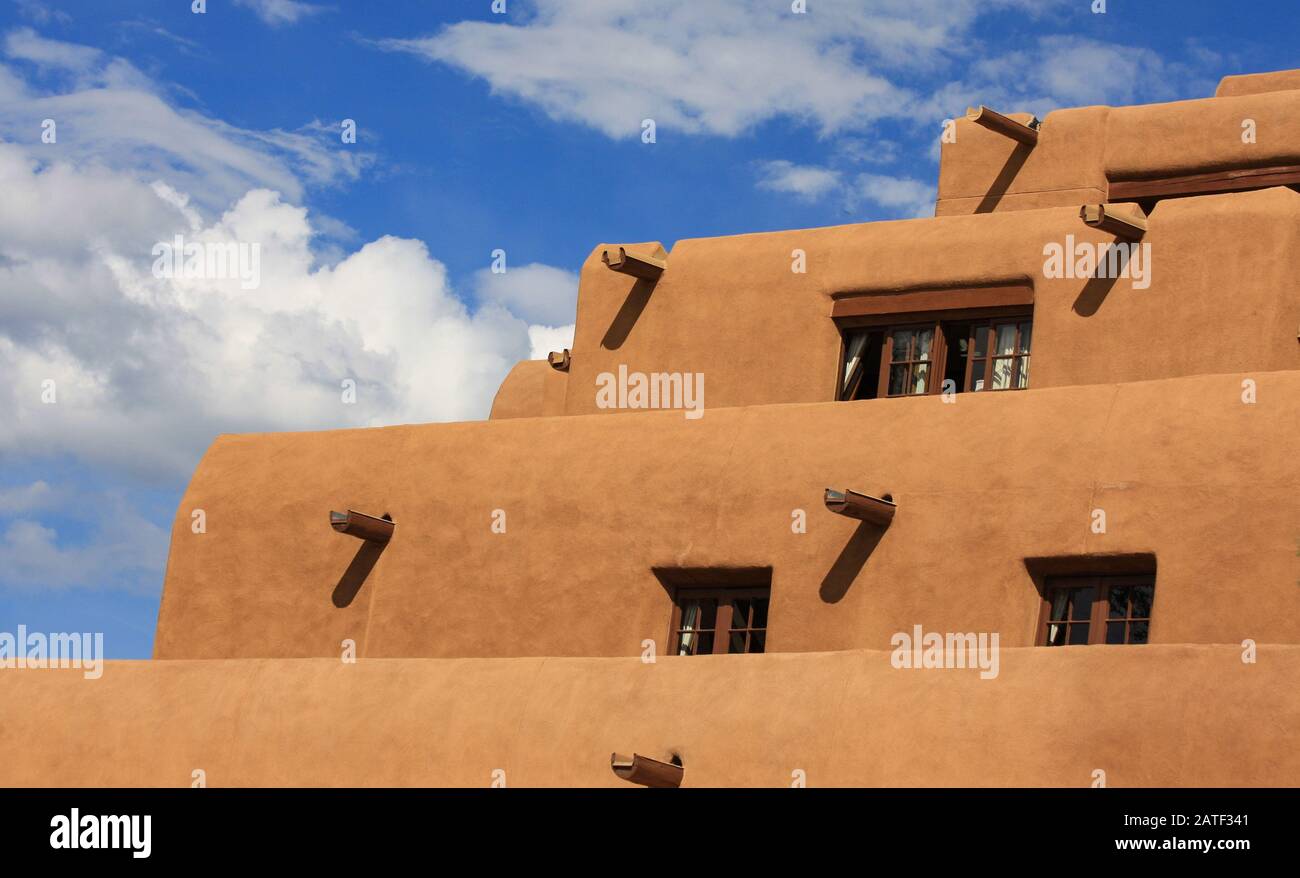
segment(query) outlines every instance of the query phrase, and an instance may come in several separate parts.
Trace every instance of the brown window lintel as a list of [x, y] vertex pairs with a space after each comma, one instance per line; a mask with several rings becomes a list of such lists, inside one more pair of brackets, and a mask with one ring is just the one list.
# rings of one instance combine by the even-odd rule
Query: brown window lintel
[[1018, 284], [936, 289], [919, 289], [883, 292], [846, 293], [834, 297], [831, 315], [836, 320], [847, 318], [879, 317], [894, 320], [907, 314], [923, 314], [928, 316], [937, 311], [952, 312], [986, 309], [1033, 306], [1034, 292], [1032, 284]]

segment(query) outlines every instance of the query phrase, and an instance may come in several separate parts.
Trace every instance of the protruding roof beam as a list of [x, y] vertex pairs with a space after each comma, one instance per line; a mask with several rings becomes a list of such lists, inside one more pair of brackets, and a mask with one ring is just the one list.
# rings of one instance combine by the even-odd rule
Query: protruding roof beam
[[602, 252], [602, 260], [611, 270], [647, 280], [657, 280], [666, 268], [667, 253], [659, 246], [654, 253], [630, 253], [620, 245], [614, 253], [607, 249]]
[[388, 543], [393, 533], [396, 524], [388, 517], [376, 517], [351, 510], [345, 512], [330, 511], [330, 524], [336, 531], [375, 543]]
[[885, 527], [889, 525], [895, 514], [897, 506], [888, 495], [883, 499], [848, 490], [838, 491], [827, 488], [825, 492], [824, 501], [826, 508], [835, 513]]
[[993, 131], [1032, 147], [1037, 144], [1041, 122], [1036, 117], [1032, 117], [1028, 125], [1012, 119], [985, 106], [975, 108], [968, 108], [966, 115], [969, 120]]
[[569, 368], [571, 360], [571, 356], [569, 348], [559, 352], [550, 352], [548, 355], [548, 361], [552, 369], [563, 372], [567, 372]]
[[674, 763], [667, 763], [637, 754], [629, 757], [614, 753], [611, 756], [611, 768], [617, 776], [632, 783], [651, 788], [677, 788], [681, 785], [684, 769], [682, 765]]
[[1134, 241], [1141, 239], [1148, 229], [1147, 216], [1139, 205], [1130, 205], [1086, 204], [1080, 208], [1080, 216], [1087, 225], [1107, 233], [1115, 235], [1125, 240]]

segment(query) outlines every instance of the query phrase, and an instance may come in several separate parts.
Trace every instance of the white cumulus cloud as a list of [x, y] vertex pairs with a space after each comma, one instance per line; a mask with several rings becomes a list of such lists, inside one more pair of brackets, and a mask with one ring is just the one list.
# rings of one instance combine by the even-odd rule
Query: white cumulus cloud
[[[573, 321], [574, 274], [537, 263], [514, 269], [507, 284], [482, 283], [458, 296], [443, 264], [422, 240], [385, 236], [321, 253], [315, 245], [338, 222], [314, 215], [300, 203], [308, 188], [347, 182], [364, 166], [312, 132], [248, 131], [172, 105], [165, 88], [110, 55], [19, 31], [8, 36], [0, 72], [0, 303], [0, 457], [33, 472], [68, 465], [108, 487], [91, 489], [55, 476], [0, 486], [0, 587], [158, 586], [170, 529], [131, 505], [133, 488], [184, 484], [205, 447], [222, 432], [294, 430], [483, 418], [510, 367]], [[191, 244], [259, 254], [256, 287], [231, 276], [158, 276], [155, 247], [179, 237]], [[57, 143], [43, 144], [31, 135], [45, 116], [60, 121]], [[78, 511], [92, 506], [102, 512], [75, 525]]]
[[555, 325], [571, 322], [575, 315], [578, 287], [578, 275], [574, 272], [539, 263], [533, 263], [517, 267], [506, 266], [504, 271], [494, 273], [490, 268], [478, 270], [474, 279], [476, 296], [479, 302], [500, 304], [523, 319], [533, 323]]
[[530, 345], [529, 359], [546, 359], [549, 353], [572, 348], [576, 324], [552, 327], [536, 325], [530, 326], [528, 330]]

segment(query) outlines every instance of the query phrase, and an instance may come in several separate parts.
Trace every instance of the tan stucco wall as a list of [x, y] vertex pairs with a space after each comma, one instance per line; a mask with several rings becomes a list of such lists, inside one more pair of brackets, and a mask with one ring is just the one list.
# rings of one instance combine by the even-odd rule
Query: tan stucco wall
[[[1300, 700], [1287, 696], [1300, 676], [1300, 647], [1261, 644], [1255, 664], [1243, 664], [1239, 645], [1002, 649], [998, 677], [986, 680], [970, 669], [897, 670], [886, 651], [658, 659], [655, 665], [629, 659], [363, 660], [351, 666], [334, 659], [111, 662], [100, 680], [84, 680], [78, 671], [0, 671], [0, 702], [9, 705], [1, 733], [0, 786], [190, 786], [195, 769], [204, 770], [208, 786], [489, 786], [498, 768], [509, 786], [624, 786], [607, 766], [611, 751], [683, 758], [685, 786], [789, 786], [797, 768], [810, 786], [1091, 786], [1099, 768], [1109, 786], [1283, 786], [1300, 784]], [[1201, 580], [1205, 592], [1234, 585], [1217, 575]]]
[[1300, 90], [1300, 68], [1266, 73], [1258, 73], [1231, 75], [1222, 78], [1216, 91], [1217, 97], [1235, 96], [1289, 90]]
[[[1073, 205], [1104, 200], [1107, 183], [1103, 161], [1109, 107], [1097, 106], [1059, 110], [1048, 114], [1041, 122], [1038, 142], [1032, 149], [963, 117], [956, 118], [953, 142], [941, 142], [937, 215], [988, 213], [1029, 208]], [[1018, 121], [1027, 122], [1031, 117], [1025, 114], [1009, 114]]]
[[552, 368], [546, 360], [528, 360], [517, 363], [503, 381], [494, 399], [490, 415], [491, 419], [550, 416], [563, 414], [567, 374]]
[[[709, 410], [697, 421], [676, 412], [495, 421], [297, 434], [223, 436], [207, 451], [177, 511], [156, 642], [156, 658], [334, 656], [348, 637], [365, 657], [636, 655], [644, 639], [666, 641], [671, 602], [650, 568], [772, 565], [771, 651], [884, 648], [894, 632], [919, 624], [940, 631], [997, 631], [1006, 647], [1031, 644], [1039, 603], [1022, 559], [1047, 555], [1154, 552], [1159, 564], [1154, 642], [1300, 642], [1296, 499], [1300, 466], [1292, 441], [1300, 418], [1300, 370], [964, 396], [947, 405], [938, 397]], [[326, 513], [347, 508], [394, 516], [397, 532], [348, 607], [337, 608], [331, 595], [362, 543], [331, 531]], [[868, 559], [854, 521], [827, 513], [820, 499], [826, 486], [894, 494], [900, 512]], [[191, 533], [191, 509], [206, 511], [207, 534]], [[1090, 532], [1094, 508], [1107, 511], [1107, 534]], [[1242, 380], [1257, 381], [1258, 403], [1242, 404]], [[807, 510], [807, 534], [791, 532], [794, 509]], [[491, 532], [494, 509], [506, 511], [506, 534]]]
[[[666, 271], [653, 287], [605, 268], [597, 247], [581, 270], [576, 333], [564, 404], [567, 414], [621, 411], [597, 408], [597, 379], [625, 365], [629, 372], [702, 372], [707, 407], [832, 400], [839, 366], [841, 338], [830, 316], [833, 295], [847, 292], [1030, 282], [1035, 293], [1032, 387], [1040, 388], [1256, 369], [1268, 371], [1300, 368], [1300, 296], [1294, 295], [1294, 253], [1300, 252], [1300, 192], [1277, 188], [1253, 192], [1172, 200], [1158, 205], [1143, 243], [1151, 245], [1151, 288], [1135, 290], [1129, 278], [1113, 282], [1044, 277], [1045, 244], [1076, 242], [1107, 243], [1116, 240], [1082, 224], [1077, 206], [976, 216], [958, 216], [680, 241], [672, 248]], [[791, 272], [794, 249], [806, 251], [807, 273]]]
[[[1141, 106], [1069, 108], [1049, 113], [1042, 122], [1037, 145], [1031, 150], [963, 118], [956, 120], [956, 142], [942, 143], [937, 208], [938, 216], [1020, 210], [1106, 199], [1109, 182], [1163, 178], [1240, 168], [1260, 168], [1300, 163], [1300, 71], [1284, 71], [1273, 74], [1224, 78], [1218, 97]], [[1255, 120], [1257, 136], [1254, 143], [1242, 142], [1244, 120]]]
[[[1107, 118], [1105, 168], [1111, 181], [1205, 173], [1221, 169], [1300, 164], [1300, 91], [1284, 91], [1183, 102], [1114, 108]], [[1243, 143], [1243, 120], [1254, 119], [1257, 127], [1256, 143]]]

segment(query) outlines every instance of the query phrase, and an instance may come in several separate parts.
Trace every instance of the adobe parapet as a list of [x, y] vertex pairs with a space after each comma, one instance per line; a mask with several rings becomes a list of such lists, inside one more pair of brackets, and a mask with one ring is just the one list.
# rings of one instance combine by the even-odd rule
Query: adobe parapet
[[1084, 201], [1114, 201], [1181, 197], [1300, 183], [1300, 70], [1225, 78], [1214, 98], [1114, 108], [1105, 106], [1064, 109], [1048, 114], [1036, 131], [1036, 142], [1030, 146], [966, 118], [957, 119], [942, 143], [937, 215], [988, 213], [1069, 205]]
[[[1159, 577], [1152, 643], [1300, 643], [1300, 579], [1295, 512], [1300, 473], [1293, 432], [1300, 421], [1300, 370], [962, 395], [952, 405], [935, 396], [707, 410], [697, 421], [669, 411], [220, 437], [204, 456], [177, 511], [155, 646], [157, 659], [337, 656], [343, 640], [352, 640], [360, 657], [636, 656], [648, 638], [669, 652], [672, 589], [707, 580], [738, 588], [761, 580], [771, 589], [766, 652], [889, 648], [891, 636], [920, 622], [935, 630], [1001, 632], [1002, 647], [1034, 645], [1043, 582], [1052, 558], [1088, 574], [1111, 562]], [[397, 526], [380, 552], [331, 529], [325, 514], [346, 507], [390, 516]], [[827, 487], [850, 489], [897, 504], [887, 523], [847, 517], [823, 505]], [[190, 510], [206, 511], [207, 533], [194, 534]], [[1242, 401], [1247, 378], [1255, 385], [1255, 403]]]
[[[938, 374], [947, 368], [960, 390], [975, 389], [960, 363], [939, 362], [965, 342], [953, 336], [982, 321], [1017, 319], [1031, 324], [1032, 378], [1026, 361], [1021, 387], [1031, 389], [1254, 370], [1274, 371], [1300, 369], [1300, 297], [1294, 293], [1294, 255], [1300, 245], [1300, 192], [1277, 186], [1260, 190], [1160, 200], [1144, 212], [1138, 204], [1111, 208], [1143, 213], [1145, 231], [1120, 235], [1089, 225], [1080, 215], [1084, 197], [1099, 198], [1101, 191], [1077, 191], [1065, 206], [678, 241], [666, 258], [666, 268], [654, 282], [613, 272], [602, 262], [603, 244], [595, 248], [581, 270], [575, 341], [566, 372], [522, 363], [501, 387], [493, 418], [629, 411], [600, 397], [603, 375], [703, 375], [705, 407], [829, 401], [843, 398], [853, 332], [873, 329], [883, 337], [895, 328], [932, 324], [935, 336], [948, 335], [946, 349], [929, 351], [936, 379], [923, 392], [942, 392]], [[871, 362], [867, 384], [883, 369], [879, 338], [865, 354]], [[653, 243], [626, 245], [629, 250], [659, 247]]]

